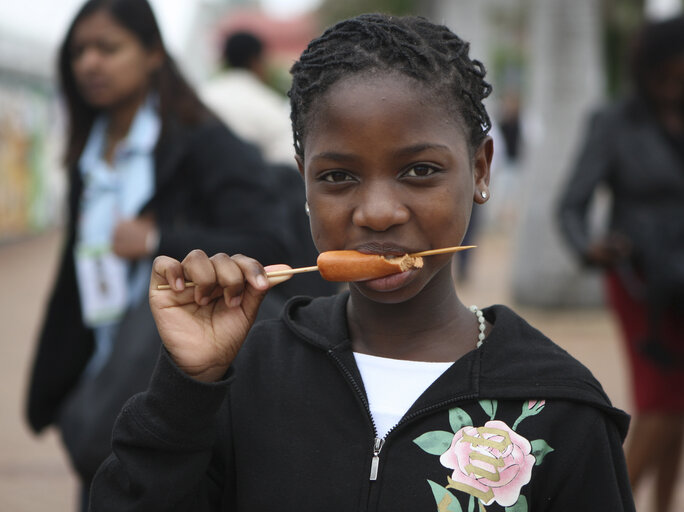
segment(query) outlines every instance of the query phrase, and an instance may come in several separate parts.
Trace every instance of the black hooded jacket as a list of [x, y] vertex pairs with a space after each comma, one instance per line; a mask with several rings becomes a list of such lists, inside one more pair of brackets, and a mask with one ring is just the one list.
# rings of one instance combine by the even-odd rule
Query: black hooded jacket
[[482, 346], [459, 359], [423, 393], [383, 440], [377, 440], [362, 381], [352, 353], [346, 319], [347, 294], [321, 299], [293, 298], [281, 319], [262, 322], [254, 327], [224, 381], [212, 384], [199, 383], [183, 374], [163, 351], [148, 391], [132, 398], [122, 411], [114, 431], [113, 454], [101, 467], [92, 486], [91, 510], [286, 511], [462, 511], [471, 510], [504, 511], [634, 511], [621, 443], [628, 429], [628, 415], [612, 407], [600, 385], [586, 368], [507, 308], [495, 305], [483, 311], [494, 327]]

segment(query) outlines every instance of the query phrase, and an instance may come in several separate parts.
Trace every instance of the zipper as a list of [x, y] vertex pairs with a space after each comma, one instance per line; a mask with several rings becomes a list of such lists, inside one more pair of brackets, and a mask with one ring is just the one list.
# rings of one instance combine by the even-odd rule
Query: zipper
[[377, 428], [374, 422], [367, 399], [351, 373], [333, 350], [329, 348], [328, 353], [336, 363], [352, 386], [363, 405], [372, 426], [374, 437], [372, 449], [372, 455], [369, 481], [376, 481], [378, 473], [380, 460], [380, 453], [384, 445], [387, 438], [396, 428], [412, 420], [417, 417], [435, 410], [443, 408], [451, 404], [466, 400], [477, 398], [477, 394], [473, 393], [452, 398], [424, 408], [405, 416], [387, 432], [384, 438], [379, 438], [377, 432]]
[[379, 455], [385, 441], [384, 439], [378, 437], [377, 430], [370, 408], [369, 404], [361, 388], [358, 384], [353, 375], [332, 349], [328, 349], [328, 355], [334, 360], [345, 376], [360, 400], [367, 414], [369, 420], [372, 427], [374, 439], [373, 438], [372, 455], [370, 473], [370, 480], [373, 481], [377, 480], [379, 464]]
[[377, 480], [377, 477], [379, 465], [379, 455], [381, 450], [384, 445], [385, 440], [381, 438], [375, 437], [374, 441], [373, 450], [373, 455], [371, 465], [370, 476], [370, 480], [373, 481]]

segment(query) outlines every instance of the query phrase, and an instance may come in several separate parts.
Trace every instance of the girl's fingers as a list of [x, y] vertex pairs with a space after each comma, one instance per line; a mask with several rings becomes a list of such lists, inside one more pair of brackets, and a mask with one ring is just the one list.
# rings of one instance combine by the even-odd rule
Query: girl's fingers
[[153, 260], [153, 266], [150, 279], [150, 291], [156, 291], [159, 285], [165, 284], [169, 284], [174, 291], [182, 291], [185, 287], [185, 280], [182, 266], [180, 262], [172, 258], [165, 256], [159, 256]]
[[240, 254], [236, 254], [232, 258], [240, 268], [245, 280], [254, 288], [264, 293], [269, 287], [268, 280], [263, 266], [256, 260]]
[[210, 260], [214, 266], [217, 282], [222, 291], [225, 302], [228, 307], [234, 307], [240, 304], [242, 295], [245, 287], [245, 277], [242, 270], [234, 258], [224, 253], [214, 255]]
[[291, 269], [288, 265], [281, 264], [264, 267], [256, 260], [240, 254], [230, 256], [224, 253], [217, 254], [209, 258], [202, 250], [194, 250], [181, 262], [168, 257], [162, 256], [155, 259], [150, 285], [155, 291], [159, 284], [169, 284], [172, 290], [179, 292], [185, 289], [185, 281], [190, 280], [196, 284], [193, 290], [195, 302], [204, 306], [222, 294], [228, 307], [235, 307], [241, 304], [247, 282], [256, 294], [265, 293], [269, 288], [288, 280], [292, 276], [266, 277], [266, 270], [271, 271]]
[[196, 284], [194, 291], [194, 299], [197, 304], [205, 305], [210, 302], [212, 294], [217, 284], [215, 268], [212, 262], [204, 251], [197, 249], [192, 251], [186, 256], [182, 262], [183, 271], [185, 276]]

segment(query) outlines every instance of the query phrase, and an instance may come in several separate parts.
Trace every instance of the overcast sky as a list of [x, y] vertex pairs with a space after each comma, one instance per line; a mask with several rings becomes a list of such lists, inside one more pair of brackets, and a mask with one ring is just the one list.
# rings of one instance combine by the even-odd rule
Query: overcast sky
[[[44, 43], [52, 47], [58, 45], [72, 18], [85, 0], [0, 0], [0, 31], [10, 31]], [[184, 43], [189, 28], [187, 24], [198, 0], [150, 0], [160, 23], [164, 37], [172, 51]], [[263, 7], [271, 14], [283, 17], [301, 13], [319, 4], [321, 0], [261, 0]]]

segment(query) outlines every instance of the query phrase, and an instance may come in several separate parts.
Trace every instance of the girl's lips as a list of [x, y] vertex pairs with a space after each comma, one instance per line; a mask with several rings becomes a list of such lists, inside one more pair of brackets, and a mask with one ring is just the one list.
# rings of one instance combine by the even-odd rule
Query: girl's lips
[[410, 280], [414, 273], [421, 269], [408, 269], [410, 270], [389, 275], [384, 277], [364, 281], [357, 283], [363, 286], [379, 292], [389, 292], [398, 289], [406, 284]]

